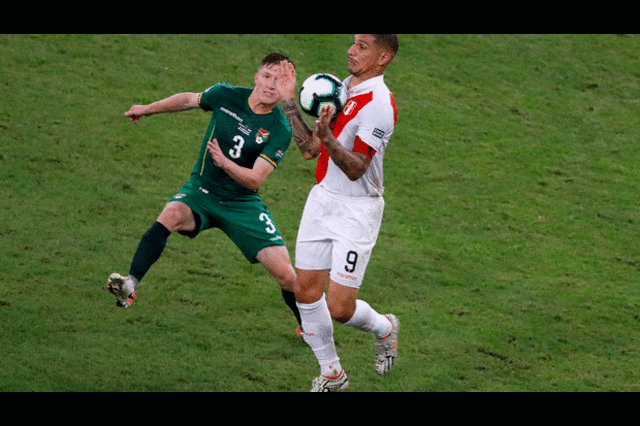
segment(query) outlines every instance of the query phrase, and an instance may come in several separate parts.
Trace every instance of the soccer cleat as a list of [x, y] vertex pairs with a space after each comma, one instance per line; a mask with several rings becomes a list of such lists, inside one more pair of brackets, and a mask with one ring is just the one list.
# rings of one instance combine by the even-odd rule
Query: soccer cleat
[[313, 380], [311, 392], [335, 392], [346, 391], [348, 390], [349, 382], [346, 374], [343, 369], [337, 377], [332, 378], [321, 375]]
[[390, 370], [394, 365], [397, 354], [398, 335], [399, 325], [399, 321], [395, 315], [391, 314], [387, 314], [386, 316], [392, 324], [392, 329], [389, 335], [382, 339], [376, 339], [375, 346], [376, 344], [376, 358], [375, 360], [376, 372], [380, 375], [384, 374]]
[[114, 273], [109, 276], [107, 285], [108, 291], [116, 296], [116, 305], [122, 307], [127, 308], [133, 303], [133, 299], [135, 296], [135, 290], [133, 277], [127, 276], [123, 276], [117, 273]]

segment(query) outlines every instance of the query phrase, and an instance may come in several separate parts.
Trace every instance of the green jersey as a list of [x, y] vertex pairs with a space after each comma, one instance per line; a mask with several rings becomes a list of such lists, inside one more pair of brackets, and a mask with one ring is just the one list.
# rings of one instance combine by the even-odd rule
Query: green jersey
[[277, 105], [270, 113], [261, 115], [253, 112], [250, 107], [249, 100], [252, 90], [248, 88], [233, 86], [223, 82], [209, 88], [200, 95], [198, 101], [201, 108], [206, 111], [212, 111], [213, 114], [201, 147], [200, 155], [192, 173], [198, 176], [205, 189], [222, 200], [238, 200], [259, 199], [258, 191], [247, 189], [233, 179], [223, 170], [214, 164], [213, 160], [207, 149], [207, 142], [216, 139], [224, 155], [242, 167], [251, 169], [259, 156], [277, 168], [289, 146], [293, 134], [282, 111]]

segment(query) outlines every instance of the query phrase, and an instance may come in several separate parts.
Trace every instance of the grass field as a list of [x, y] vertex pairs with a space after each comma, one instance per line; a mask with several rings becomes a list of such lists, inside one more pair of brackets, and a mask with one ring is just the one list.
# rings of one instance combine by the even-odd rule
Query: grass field
[[[381, 233], [360, 294], [378, 311], [395, 313], [402, 322], [397, 367], [383, 378], [373, 371], [373, 337], [336, 324], [335, 339], [353, 391], [506, 391], [640, 391], [640, 209], [640, 73], [638, 69], [639, 35], [400, 35], [401, 49], [384, 78], [397, 99], [399, 121], [385, 158], [386, 211]], [[151, 102], [182, 91], [199, 92], [220, 81], [251, 87], [258, 62], [270, 51], [282, 51], [295, 61], [300, 78], [320, 71], [346, 77], [346, 56], [353, 35], [0, 35], [0, 391], [307, 391], [318, 370], [312, 351], [295, 336], [295, 321], [283, 303], [277, 284], [260, 265], [249, 266], [237, 248], [219, 231], [210, 231], [193, 240], [172, 235], [160, 261], [147, 273], [132, 309], [118, 309], [104, 287], [110, 272], [126, 272], [139, 240], [169, 199], [188, 179], [210, 116], [201, 110], [144, 118], [134, 127], [123, 115], [131, 105]], [[261, 190], [294, 258], [297, 226], [308, 191], [313, 185], [314, 162], [304, 162], [294, 145]]]

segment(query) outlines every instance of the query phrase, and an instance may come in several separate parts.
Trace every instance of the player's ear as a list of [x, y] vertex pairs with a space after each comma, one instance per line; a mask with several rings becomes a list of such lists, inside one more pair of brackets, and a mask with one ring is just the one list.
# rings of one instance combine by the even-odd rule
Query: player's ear
[[390, 63], [392, 59], [392, 55], [388, 52], [383, 50], [380, 54], [378, 60], [378, 65], [381, 66], [385, 67]]

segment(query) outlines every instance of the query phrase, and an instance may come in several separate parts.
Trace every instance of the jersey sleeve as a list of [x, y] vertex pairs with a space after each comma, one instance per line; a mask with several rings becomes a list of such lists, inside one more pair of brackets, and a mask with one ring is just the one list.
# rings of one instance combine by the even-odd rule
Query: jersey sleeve
[[282, 130], [271, 136], [268, 143], [261, 152], [260, 157], [268, 161], [275, 169], [279, 165], [283, 158], [285, 153], [289, 147], [292, 137], [292, 133], [288, 125], [282, 126]]
[[206, 111], [212, 111], [225, 90], [225, 89], [229, 87], [226, 83], [220, 83], [210, 87], [200, 94], [198, 98], [199, 107]]
[[391, 105], [386, 105], [378, 103], [369, 103], [359, 114], [359, 124], [357, 134], [361, 141], [368, 145], [377, 151], [381, 151], [384, 145], [389, 139], [394, 130], [395, 124], [394, 113]]

